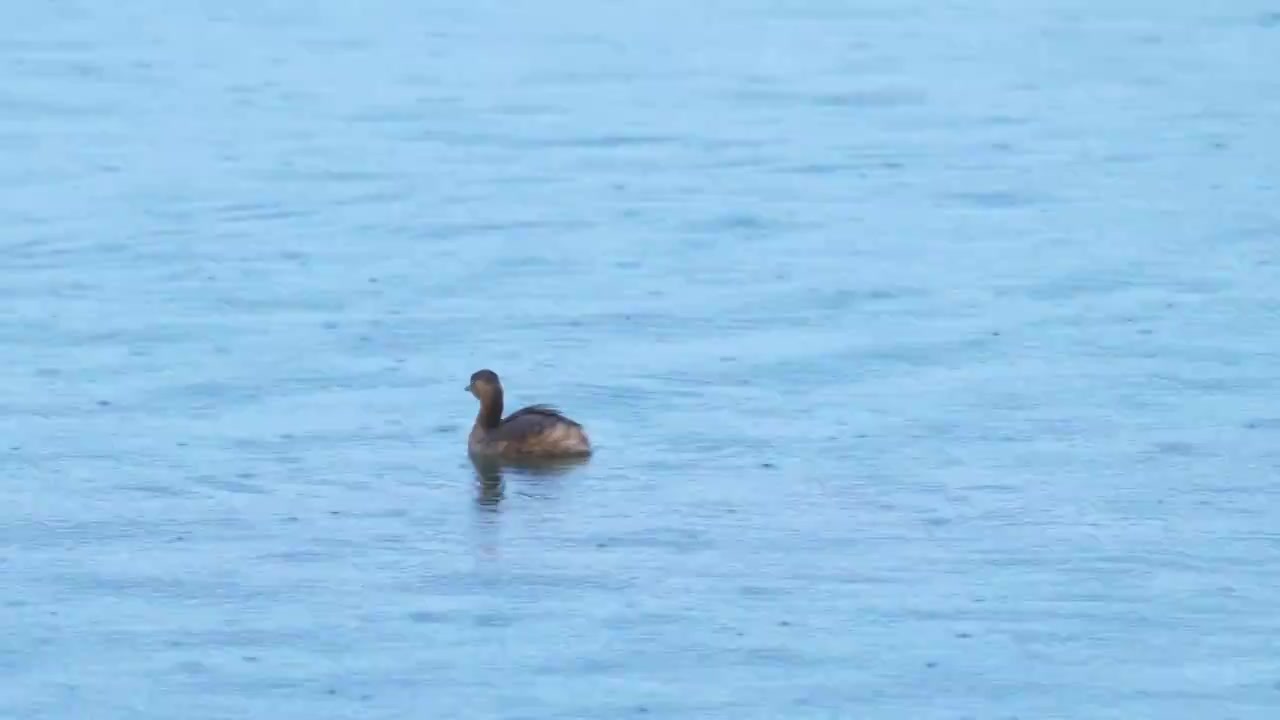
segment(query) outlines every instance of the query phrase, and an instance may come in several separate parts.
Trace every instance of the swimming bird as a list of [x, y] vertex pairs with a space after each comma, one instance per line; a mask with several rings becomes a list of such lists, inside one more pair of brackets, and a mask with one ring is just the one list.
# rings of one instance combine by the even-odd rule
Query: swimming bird
[[592, 450], [589, 439], [581, 425], [565, 416], [557, 409], [548, 405], [530, 405], [502, 419], [503, 405], [503, 388], [498, 375], [491, 370], [483, 369], [473, 373], [465, 389], [480, 401], [480, 409], [468, 439], [468, 450], [471, 455], [506, 458], [584, 457], [591, 454]]

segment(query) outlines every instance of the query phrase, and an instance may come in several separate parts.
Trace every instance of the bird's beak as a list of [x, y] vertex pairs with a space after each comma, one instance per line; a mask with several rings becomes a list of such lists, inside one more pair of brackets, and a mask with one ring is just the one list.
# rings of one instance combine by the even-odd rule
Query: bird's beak
[[465, 386], [464, 387], [464, 391], [466, 391], [470, 392], [471, 390], [471, 385], [469, 384]]

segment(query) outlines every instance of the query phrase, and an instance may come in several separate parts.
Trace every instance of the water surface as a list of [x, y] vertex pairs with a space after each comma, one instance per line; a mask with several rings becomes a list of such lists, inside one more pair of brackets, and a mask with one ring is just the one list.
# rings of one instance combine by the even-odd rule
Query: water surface
[[[900, 3], [302, 3], [129, 3], [24, 3], [0, 27], [0, 575], [0, 716], [18, 718], [1273, 718], [1280, 709], [1280, 493], [1277, 159], [1280, 149], [1280, 15], [1273, 3]], [[463, 452], [475, 404], [461, 387], [483, 365], [502, 373], [513, 403], [554, 402], [588, 426], [600, 450], [591, 463], [559, 473], [477, 472]]]

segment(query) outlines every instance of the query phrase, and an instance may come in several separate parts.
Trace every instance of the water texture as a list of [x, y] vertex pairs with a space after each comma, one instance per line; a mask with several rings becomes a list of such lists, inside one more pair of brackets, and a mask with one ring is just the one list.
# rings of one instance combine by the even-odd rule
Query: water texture
[[[1272, 719], [1280, 716], [1280, 186], [1280, 7], [1273, 2], [841, 2], [451, 3], [165, 2], [10, 2], [0, 26], [0, 718], [905, 718]], [[476, 404], [461, 388], [483, 366], [502, 373], [513, 403], [553, 402], [587, 425], [600, 451], [589, 464], [554, 474], [476, 471], [463, 451]]]

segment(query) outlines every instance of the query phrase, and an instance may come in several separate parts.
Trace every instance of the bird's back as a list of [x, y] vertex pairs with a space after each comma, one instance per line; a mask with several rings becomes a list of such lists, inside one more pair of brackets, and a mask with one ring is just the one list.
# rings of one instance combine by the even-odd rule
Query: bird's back
[[495, 428], [485, 430], [479, 427], [473, 429], [470, 445], [473, 451], [485, 454], [550, 456], [559, 455], [586, 455], [591, 453], [590, 441], [581, 425], [562, 414], [558, 409], [548, 405], [533, 405], [518, 410], [507, 417]]

